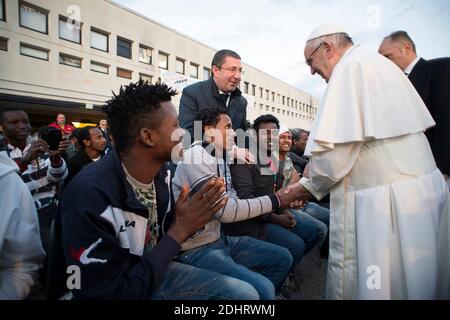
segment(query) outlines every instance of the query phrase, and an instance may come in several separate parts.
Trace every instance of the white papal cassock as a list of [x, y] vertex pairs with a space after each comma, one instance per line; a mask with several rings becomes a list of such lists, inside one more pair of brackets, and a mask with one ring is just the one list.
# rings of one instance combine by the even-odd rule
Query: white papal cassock
[[435, 123], [421, 99], [407, 78], [392, 62], [380, 55], [358, 46], [352, 46], [334, 68], [304, 154], [312, 156], [310, 163], [310, 179], [302, 178], [300, 182], [315, 196], [320, 199], [331, 190], [330, 241], [330, 251], [327, 278], [327, 299], [426, 299], [449, 298], [450, 247], [449, 230], [450, 197], [444, 178], [437, 168], [428, 143], [423, 132]]

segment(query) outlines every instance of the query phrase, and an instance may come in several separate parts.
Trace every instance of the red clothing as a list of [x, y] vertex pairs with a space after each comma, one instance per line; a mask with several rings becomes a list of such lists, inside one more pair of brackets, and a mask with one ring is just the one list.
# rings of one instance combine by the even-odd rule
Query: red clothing
[[60, 129], [63, 135], [66, 134], [71, 134], [75, 128], [73, 125], [69, 124], [65, 124], [63, 129], [56, 123], [58, 122], [54, 122], [50, 124], [47, 126], [54, 127]]

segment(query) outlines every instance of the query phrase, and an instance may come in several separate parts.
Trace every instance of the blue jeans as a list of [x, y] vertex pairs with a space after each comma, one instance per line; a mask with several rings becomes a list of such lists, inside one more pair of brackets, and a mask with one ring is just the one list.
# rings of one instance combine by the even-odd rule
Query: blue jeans
[[323, 224], [310, 216], [297, 210], [291, 210], [291, 213], [294, 215], [296, 222], [295, 226], [289, 229], [283, 227], [279, 225], [268, 223], [266, 225], [266, 241], [287, 248], [293, 257], [292, 269], [300, 262], [304, 255], [310, 251], [316, 244], [323, 240], [322, 237], [322, 232], [318, 223]]
[[325, 224], [328, 229], [329, 224], [330, 214], [330, 210], [327, 208], [323, 207], [316, 203], [312, 202], [308, 202], [303, 208], [302, 210], [311, 216], [319, 220]]
[[171, 262], [168, 267], [166, 274], [162, 282], [152, 296], [151, 299], [158, 300], [207, 300], [211, 299], [240, 300], [259, 300], [258, 292], [249, 283], [214, 272], [202, 269], [189, 265], [176, 262]]
[[302, 215], [307, 219], [309, 215], [310, 220], [314, 221], [321, 230], [321, 237], [320, 244], [324, 241], [328, 233], [328, 229], [330, 216], [330, 210], [327, 208], [321, 206], [316, 203], [309, 202], [305, 206], [301, 211], [295, 210], [297, 212]]
[[292, 264], [292, 257], [287, 249], [276, 245], [247, 236], [235, 237], [222, 235], [220, 239], [210, 244], [181, 253], [177, 259], [180, 262], [188, 264], [234, 278], [239, 279], [255, 288], [261, 300], [266, 300], [275, 298], [275, 288], [278, 290], [286, 277]]
[[[314, 224], [315, 228], [317, 232], [317, 241], [313, 244], [317, 244], [317, 243], [321, 244], [325, 239], [327, 235], [328, 231], [328, 229], [326, 225], [321, 221], [313, 217], [307, 213], [302, 210], [297, 210], [291, 209], [291, 213], [295, 214], [299, 216], [300, 216], [302, 221], [307, 221], [310, 223]], [[309, 248], [312, 249], [312, 247]], [[307, 252], [309, 251], [308, 249]]]

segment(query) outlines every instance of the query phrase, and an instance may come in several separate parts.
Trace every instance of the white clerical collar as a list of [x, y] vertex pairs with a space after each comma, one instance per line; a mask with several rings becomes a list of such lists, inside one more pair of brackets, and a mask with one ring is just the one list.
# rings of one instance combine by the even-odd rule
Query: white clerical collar
[[412, 71], [415, 66], [420, 59], [419, 55], [418, 57], [416, 57], [404, 71], [404, 72], [408, 77], [409, 75]]
[[360, 46], [359, 44], [357, 45], [353, 45], [349, 48], [347, 50], [342, 56], [341, 59], [347, 56], [355, 49]]
[[230, 101], [231, 93], [227, 93], [223, 92], [219, 89], [219, 94], [227, 94], [228, 96], [226, 103], [227, 108], [228, 106]]

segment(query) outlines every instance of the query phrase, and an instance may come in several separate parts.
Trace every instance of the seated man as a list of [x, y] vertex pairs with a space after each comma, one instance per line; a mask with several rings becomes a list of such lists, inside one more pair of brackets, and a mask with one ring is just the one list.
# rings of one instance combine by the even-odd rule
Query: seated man
[[65, 181], [66, 186], [78, 172], [85, 166], [100, 159], [104, 154], [105, 149], [106, 145], [106, 141], [99, 128], [92, 126], [89, 126], [78, 129], [77, 136], [77, 140], [79, 147], [79, 149], [73, 157], [69, 159], [68, 164], [68, 168], [69, 172], [68, 176]]
[[269, 212], [282, 206], [287, 206], [296, 199], [292, 193], [286, 194], [282, 191], [253, 199], [239, 199], [233, 186], [228, 162], [229, 152], [233, 148], [235, 135], [231, 125], [231, 121], [225, 109], [207, 109], [201, 112], [198, 120], [202, 121], [203, 141], [194, 142], [190, 149], [186, 150], [184, 160], [178, 164], [173, 182], [175, 195], [180, 194], [185, 183], [193, 189], [210, 177], [223, 177], [225, 182], [227, 203], [204, 228], [182, 244], [182, 252], [178, 257], [179, 261], [237, 278], [249, 283], [257, 290], [261, 299], [274, 299], [275, 290], [279, 290], [292, 264], [292, 257], [287, 249], [279, 246], [249, 237], [221, 236], [221, 222], [228, 223], [249, 219]]
[[[297, 182], [300, 180], [300, 176], [294, 167], [294, 165], [291, 159], [288, 155], [292, 142], [291, 132], [285, 127], [281, 126], [279, 130], [279, 153], [280, 167], [282, 174], [283, 187]], [[320, 230], [320, 242], [323, 242], [328, 233], [328, 229], [330, 216], [330, 210], [314, 202], [307, 202], [301, 210], [290, 209], [296, 213], [306, 219], [314, 221]]]
[[16, 164], [10, 159], [5, 151], [0, 151], [0, 202], [2, 206], [0, 218], [0, 300], [10, 299], [11, 300], [23, 299], [27, 297], [37, 278], [39, 269], [41, 266], [45, 256], [40, 240], [38, 220], [34, 203], [30, 193], [27, 187], [17, 174], [18, 168]]
[[170, 98], [177, 93], [163, 84], [150, 85], [140, 80], [125, 87], [107, 103], [105, 109], [115, 145], [113, 149], [98, 161], [86, 167], [76, 176], [64, 191], [60, 207], [62, 245], [67, 265], [75, 265], [80, 268], [81, 284], [79, 289], [73, 289], [73, 296], [78, 299], [259, 299], [258, 295], [254, 288], [245, 282], [221, 274], [172, 261], [179, 253], [182, 243], [193, 233], [204, 226], [225, 203], [226, 199], [219, 200], [224, 190], [223, 182], [218, 179], [210, 179], [197, 194], [188, 199], [188, 188], [183, 189], [176, 204], [171, 191], [170, 182], [170, 171], [165, 163], [170, 160], [172, 151], [180, 146], [179, 140], [173, 142], [171, 136], [178, 128], [178, 116]]
[[[328, 228], [320, 221], [302, 212], [293, 212], [283, 209], [273, 210], [273, 211], [265, 216], [224, 226], [224, 233], [232, 235], [249, 235], [287, 248], [293, 256], [293, 269], [300, 262], [303, 256], [307, 253], [319, 242], [325, 238]], [[254, 198], [270, 194], [280, 189], [283, 184], [283, 170], [287, 152], [282, 153], [273, 152], [272, 148], [279, 145], [278, 141], [272, 141], [278, 139], [279, 125], [278, 119], [271, 115], [264, 115], [257, 118], [254, 122], [253, 127], [256, 131], [258, 151], [257, 164], [239, 164], [231, 166], [232, 180], [239, 197], [247, 199]], [[275, 166], [275, 161], [279, 163], [278, 167]], [[284, 145], [284, 140], [280, 147]]]
[[291, 129], [292, 140], [292, 144], [291, 149], [288, 155], [291, 160], [292, 160], [294, 167], [298, 173], [302, 174], [308, 162], [308, 158], [304, 157], [304, 152], [309, 135], [309, 132], [303, 129], [297, 128]]
[[67, 176], [68, 172], [65, 161], [62, 157], [71, 142], [62, 139], [57, 150], [49, 150], [49, 146], [47, 142], [40, 138], [41, 134], [49, 127], [42, 127], [40, 130], [39, 138], [34, 140], [30, 135], [31, 127], [27, 113], [18, 108], [8, 108], [0, 111], [0, 123], [9, 142], [9, 155], [19, 166], [22, 179], [30, 190], [37, 210], [40, 228], [41, 237], [44, 249], [47, 250], [51, 222], [55, 215], [57, 204], [57, 193], [59, 185]]
[[[305, 148], [309, 138], [309, 132], [302, 129], [297, 128], [290, 130], [293, 139], [291, 142], [292, 146], [288, 156], [292, 162], [295, 169], [301, 178], [308, 163], [309, 159], [306, 157], [304, 155]], [[323, 216], [319, 210], [313, 210], [313, 207], [319, 209], [322, 207], [329, 209], [330, 207], [330, 197], [331, 196], [327, 195], [320, 200], [312, 199], [302, 210], [323, 222], [329, 227], [329, 216]], [[321, 205], [318, 208], [314, 203]]]

